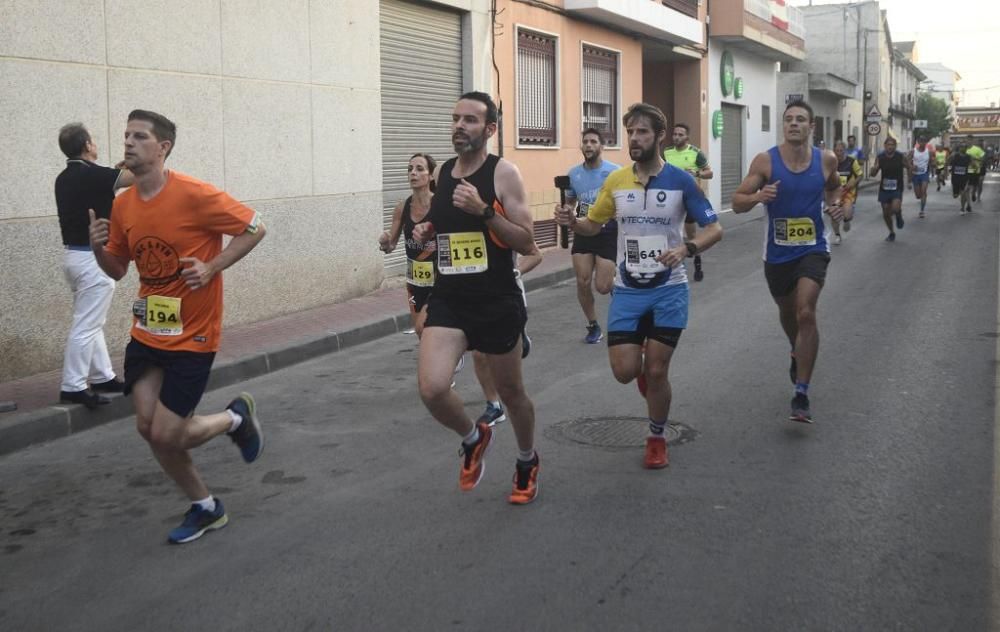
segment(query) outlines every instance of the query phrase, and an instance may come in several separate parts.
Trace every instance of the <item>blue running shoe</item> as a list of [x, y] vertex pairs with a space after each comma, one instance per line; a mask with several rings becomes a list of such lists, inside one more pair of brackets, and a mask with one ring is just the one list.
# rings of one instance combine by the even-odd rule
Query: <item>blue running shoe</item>
[[505, 411], [501, 403], [498, 407], [491, 402], [487, 402], [486, 408], [481, 416], [477, 420], [476, 424], [484, 423], [492, 427], [506, 420]]
[[796, 393], [791, 402], [791, 409], [790, 420], [809, 424], [813, 423], [810, 411], [810, 404], [807, 396], [801, 393]]
[[587, 334], [584, 341], [589, 344], [598, 344], [603, 338], [603, 333], [599, 324], [595, 321], [587, 326]]
[[242, 393], [226, 407], [242, 417], [243, 421], [234, 431], [227, 433], [240, 450], [242, 458], [248, 463], [255, 461], [263, 451], [264, 443], [261, 427], [255, 412], [255, 403], [253, 397], [248, 393]]
[[221, 500], [216, 498], [214, 511], [206, 511], [194, 503], [186, 514], [182, 524], [171, 531], [168, 536], [168, 541], [173, 544], [181, 544], [190, 542], [199, 538], [207, 531], [223, 528], [228, 524], [228, 518]]

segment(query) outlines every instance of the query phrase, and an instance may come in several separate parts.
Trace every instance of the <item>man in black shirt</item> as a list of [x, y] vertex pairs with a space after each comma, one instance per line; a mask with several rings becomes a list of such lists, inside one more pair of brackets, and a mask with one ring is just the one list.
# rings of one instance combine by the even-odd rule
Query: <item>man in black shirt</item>
[[116, 189], [132, 185], [131, 172], [96, 165], [97, 148], [86, 128], [81, 123], [71, 123], [60, 129], [59, 146], [68, 159], [66, 168], [55, 180], [55, 195], [62, 238], [65, 249], [63, 270], [73, 294], [73, 320], [67, 338], [60, 396], [60, 403], [78, 403], [93, 408], [111, 401], [99, 392], [121, 392], [123, 383], [116, 379], [104, 338], [103, 329], [115, 286], [115, 282], [101, 270], [91, 250], [89, 239], [89, 209], [93, 209], [99, 218], [109, 218]]

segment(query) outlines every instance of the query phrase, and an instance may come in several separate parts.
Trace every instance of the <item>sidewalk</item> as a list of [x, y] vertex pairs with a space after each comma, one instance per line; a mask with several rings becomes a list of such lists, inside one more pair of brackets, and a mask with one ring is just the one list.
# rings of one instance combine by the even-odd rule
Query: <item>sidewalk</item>
[[[318, 307], [260, 322], [226, 327], [208, 386], [209, 390], [221, 388], [326, 354], [338, 351], [408, 329], [410, 324], [405, 287], [400, 283], [399, 287], [379, 290], [345, 302]], [[52, 440], [132, 415], [131, 398], [116, 396], [110, 404], [91, 411], [80, 405], [57, 405], [61, 369], [0, 384], [0, 401], [14, 401], [17, 405], [17, 411], [0, 413], [0, 456], [35, 444]], [[545, 251], [542, 263], [525, 277], [526, 290], [530, 291], [574, 278], [569, 250], [551, 248]], [[122, 359], [121, 355], [112, 358], [115, 368], [121, 376]]]

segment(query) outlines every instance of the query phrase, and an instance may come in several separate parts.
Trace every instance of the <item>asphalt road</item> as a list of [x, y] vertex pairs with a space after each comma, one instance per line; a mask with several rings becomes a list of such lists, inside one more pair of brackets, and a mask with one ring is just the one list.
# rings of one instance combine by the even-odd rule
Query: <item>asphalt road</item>
[[[907, 222], [896, 243], [887, 243], [871, 190], [863, 193], [853, 231], [836, 248], [820, 303], [821, 351], [811, 393], [815, 425], [788, 422], [787, 350], [762, 273], [760, 213], [724, 217], [725, 240], [705, 256], [706, 281], [692, 286], [691, 320], [672, 365], [673, 420], [685, 428], [667, 471], [641, 469], [644, 406], [633, 385], [619, 385], [611, 376], [604, 347], [583, 345], [583, 322], [570, 284], [530, 294], [530, 330], [536, 346], [525, 368], [539, 423], [540, 497], [532, 506], [512, 507], [505, 502], [516, 454], [510, 427], [501, 425], [482, 484], [470, 494], [458, 491], [458, 439], [431, 420], [415, 393], [415, 337], [398, 335], [245, 383], [257, 397], [269, 441], [261, 461], [247, 467], [224, 437], [196, 452], [203, 474], [230, 510], [231, 525], [187, 546], [168, 546], [164, 538], [186, 508], [185, 500], [160, 472], [128, 419], [0, 459], [0, 630], [24, 630], [984, 630], [990, 622], [991, 571], [1000, 178], [995, 174], [973, 216], [960, 217], [950, 195], [932, 192], [927, 219], [918, 220], [912, 196], [905, 203]], [[469, 367], [456, 386], [477, 414], [482, 405]], [[219, 409], [239, 388], [207, 395], [201, 409]]]

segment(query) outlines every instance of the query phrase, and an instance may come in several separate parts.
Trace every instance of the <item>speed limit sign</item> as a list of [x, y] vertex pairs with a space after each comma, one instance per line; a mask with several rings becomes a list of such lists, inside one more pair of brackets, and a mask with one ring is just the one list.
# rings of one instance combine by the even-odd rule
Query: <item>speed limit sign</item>
[[869, 135], [873, 136], [877, 136], [881, 131], [881, 127], [880, 123], [876, 122], [871, 122], [866, 125], [866, 130]]

